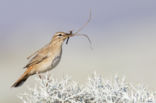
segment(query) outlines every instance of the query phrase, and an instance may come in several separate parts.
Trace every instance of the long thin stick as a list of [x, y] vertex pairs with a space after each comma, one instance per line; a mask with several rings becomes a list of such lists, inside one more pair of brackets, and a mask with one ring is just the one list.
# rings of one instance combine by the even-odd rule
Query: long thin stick
[[91, 50], [92, 48], [93, 50], [92, 43], [92, 42], [88, 35], [84, 34], [79, 34], [74, 36], [83, 36], [87, 38], [89, 42]]
[[[73, 34], [71, 30], [69, 34], [73, 36], [83, 36], [87, 38], [90, 44], [91, 50], [92, 48], [92, 42], [89, 37], [88, 35], [84, 34], [79, 34], [79, 32], [85, 28], [91, 20], [92, 14], [91, 16], [91, 11], [90, 9], [89, 17], [86, 23], [81, 26], [75, 33], [74, 32]], [[69, 38], [67, 38], [66, 44], [68, 44]]]
[[92, 44], [92, 43], [88, 35], [84, 34], [79, 34], [75, 36], [83, 36], [87, 38], [90, 44]]
[[90, 12], [89, 17], [87, 21], [84, 25], [81, 26], [83, 27], [81, 27], [77, 30], [78, 31], [73, 34], [76, 35], [77, 35], [77, 33], [84, 29], [88, 24], [91, 20], [91, 15], [92, 17], [91, 13], [91, 9]]

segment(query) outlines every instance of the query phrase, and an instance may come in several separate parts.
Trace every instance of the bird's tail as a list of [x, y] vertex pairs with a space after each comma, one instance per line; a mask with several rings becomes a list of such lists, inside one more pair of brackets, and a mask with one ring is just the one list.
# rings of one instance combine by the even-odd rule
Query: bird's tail
[[23, 75], [10, 87], [19, 87], [20, 86], [28, 79], [29, 75], [27, 71], [25, 71]]

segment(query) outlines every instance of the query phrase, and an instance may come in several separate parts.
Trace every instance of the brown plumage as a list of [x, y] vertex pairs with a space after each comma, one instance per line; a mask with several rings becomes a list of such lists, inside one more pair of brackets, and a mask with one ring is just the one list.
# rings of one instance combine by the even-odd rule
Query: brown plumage
[[91, 18], [91, 10], [90, 13], [88, 21], [79, 29], [78, 30], [78, 31], [73, 34], [71, 30], [70, 33], [60, 32], [55, 33], [55, 34], [52, 38], [52, 39], [49, 43], [39, 50], [35, 52], [31, 55], [28, 57], [26, 58], [28, 59], [32, 58], [29, 62], [24, 68], [26, 68], [26, 70], [21, 77], [11, 86], [14, 87], [18, 87], [22, 85], [30, 76], [36, 74], [36, 73], [40, 73], [45, 72], [52, 69], [57, 66], [57, 65], [60, 61], [62, 53], [62, 46], [63, 42], [67, 39], [66, 45], [67, 44], [70, 37], [78, 35], [76, 36], [83, 36], [87, 38], [89, 41], [91, 45], [91, 41], [87, 35], [83, 34], [78, 34], [78, 32], [79, 32], [90, 22]]
[[12, 86], [12, 87], [16, 87], [20, 86], [28, 79], [30, 71], [31, 71], [32, 67], [29, 67], [23, 74]]
[[26, 68], [26, 70], [23, 74], [12, 86], [13, 87], [17, 87], [22, 85], [28, 78], [28, 77], [37, 73], [40, 73], [45, 72], [54, 68], [59, 62], [61, 58], [62, 52], [62, 45], [65, 39], [66, 39], [72, 36], [72, 34], [70, 34], [62, 32], [57, 32], [53, 37], [49, 44], [48, 44], [36, 52], [32, 54], [32, 55], [28, 57], [28, 59], [32, 57], [32, 58], [29, 62], [24, 68]]

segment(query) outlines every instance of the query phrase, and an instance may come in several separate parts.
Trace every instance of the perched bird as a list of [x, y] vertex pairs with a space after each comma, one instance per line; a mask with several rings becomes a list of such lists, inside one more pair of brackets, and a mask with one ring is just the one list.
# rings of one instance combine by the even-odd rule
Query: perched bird
[[67, 40], [66, 43], [67, 44], [70, 37], [78, 35], [76, 36], [83, 36], [87, 38], [91, 45], [91, 40], [89, 38], [86, 34], [77, 34], [90, 22], [91, 18], [91, 10], [90, 12], [89, 18], [88, 20], [82, 27], [77, 30], [78, 31], [74, 33], [73, 34], [71, 30], [69, 33], [61, 32], [59, 32], [55, 33], [50, 42], [51, 43], [49, 43], [42, 48], [31, 55], [26, 59], [30, 59], [32, 56], [32, 58], [29, 62], [24, 68], [26, 68], [26, 70], [23, 74], [12, 86], [13, 87], [18, 87], [22, 85], [28, 78], [29, 76], [39, 73], [45, 72], [50, 70], [57, 66], [60, 61], [62, 53], [62, 46], [64, 41]]
[[73, 36], [72, 32], [68, 33], [62, 32], [59, 32], [55, 33], [53, 37], [52, 38], [52, 39], [49, 44], [46, 45], [42, 48], [28, 57], [28, 59], [32, 57], [33, 55], [33, 57], [29, 62], [24, 68], [26, 68], [26, 70], [23, 74], [12, 86], [13, 87], [17, 87], [23, 84], [28, 78], [29, 77], [32, 75], [37, 74], [35, 73], [40, 73], [45, 72], [54, 68], [60, 61], [62, 53], [62, 46], [63, 42], [67, 39], [67, 43], [69, 38], [69, 37]]

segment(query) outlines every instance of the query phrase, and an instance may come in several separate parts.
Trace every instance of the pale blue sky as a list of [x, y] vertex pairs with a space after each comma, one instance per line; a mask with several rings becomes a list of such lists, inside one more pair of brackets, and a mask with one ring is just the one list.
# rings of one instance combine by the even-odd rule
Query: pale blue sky
[[[155, 20], [156, 14], [155, 12], [156, 8], [155, 3], [156, 5], [156, 1], [152, 0], [131, 0], [127, 1], [123, 0], [87, 0], [76, 0], [78, 1], [70, 0], [64, 0], [66, 1], [58, 0], [45, 0], [47, 1], [39, 0], [27, 0], [23, 1], [19, 0], [1, 0], [0, 3], [0, 36], [1, 46], [10, 45], [7, 43], [15, 44], [13, 43], [12, 43], [15, 39], [20, 38], [21, 35], [25, 37], [24, 34], [26, 30], [27, 34], [28, 35], [32, 35], [31, 32], [35, 32], [38, 33], [37, 30], [44, 31], [45, 31], [50, 34], [47, 35], [53, 34], [54, 32], [61, 31], [68, 31], [72, 29], [76, 30], [78, 28], [86, 21], [88, 16], [89, 11], [90, 7], [92, 10], [93, 18], [89, 26], [83, 31], [87, 31], [91, 34], [89, 35], [95, 35], [95, 33], [100, 32], [106, 33], [107, 32], [117, 32], [119, 29], [121, 33], [125, 29], [131, 30], [130, 25], [140, 24], [144, 24], [143, 22], [151, 23], [152, 24], [156, 22]], [[103, 34], [105, 36], [112, 36], [116, 35], [115, 33], [111, 33], [111, 35]], [[18, 32], [21, 31], [21, 34], [16, 33], [14, 32]], [[97, 38], [100, 37], [101, 39], [101, 36], [96, 36]], [[89, 31], [86, 29], [91, 29]], [[129, 34], [125, 34], [123, 35], [127, 35]], [[11, 38], [13, 39], [8, 39]]]

